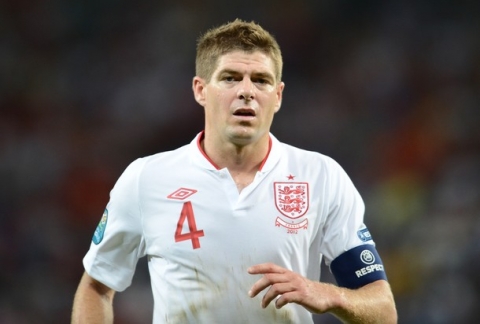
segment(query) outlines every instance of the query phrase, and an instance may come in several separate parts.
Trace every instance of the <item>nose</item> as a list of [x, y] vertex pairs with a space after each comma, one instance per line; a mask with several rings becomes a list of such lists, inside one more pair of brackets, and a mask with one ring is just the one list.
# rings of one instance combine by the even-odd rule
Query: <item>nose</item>
[[254, 94], [254, 86], [252, 82], [249, 78], [244, 78], [240, 84], [239, 85], [238, 94], [238, 98], [246, 101], [250, 101], [254, 99], [255, 95]]

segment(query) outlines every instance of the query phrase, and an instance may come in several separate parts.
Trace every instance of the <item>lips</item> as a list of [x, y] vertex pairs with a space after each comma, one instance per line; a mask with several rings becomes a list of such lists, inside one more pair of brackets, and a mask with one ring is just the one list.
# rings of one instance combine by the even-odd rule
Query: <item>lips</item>
[[240, 109], [236, 109], [233, 114], [235, 116], [251, 117], [255, 117], [256, 115], [256, 113], [254, 109], [250, 108], [238, 108]]

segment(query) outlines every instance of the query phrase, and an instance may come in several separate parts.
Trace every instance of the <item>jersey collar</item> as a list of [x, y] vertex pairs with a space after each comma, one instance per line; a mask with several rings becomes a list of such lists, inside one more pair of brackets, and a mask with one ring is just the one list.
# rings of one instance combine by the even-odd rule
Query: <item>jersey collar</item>
[[[204, 135], [204, 130], [203, 132], [198, 133], [195, 138], [191, 141], [190, 146], [194, 163], [205, 169], [216, 170], [220, 169], [206, 154], [201, 147], [200, 143]], [[260, 166], [259, 172], [267, 172], [272, 169], [274, 165], [279, 161], [280, 155], [281, 146], [279, 141], [270, 133], [269, 136], [269, 149], [266, 156], [262, 162]]]

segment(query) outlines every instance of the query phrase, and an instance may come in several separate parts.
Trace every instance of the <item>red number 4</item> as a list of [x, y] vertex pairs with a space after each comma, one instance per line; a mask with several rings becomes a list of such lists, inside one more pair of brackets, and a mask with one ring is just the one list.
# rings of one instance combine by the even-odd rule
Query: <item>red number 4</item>
[[[177, 228], [175, 234], [175, 242], [179, 242], [187, 240], [191, 240], [192, 242], [193, 249], [201, 248], [200, 247], [199, 237], [204, 236], [204, 230], [197, 230], [196, 223], [191, 202], [185, 202], [183, 206], [179, 220], [177, 224]], [[189, 231], [188, 233], [182, 233], [182, 231], [185, 220], [187, 220]]]

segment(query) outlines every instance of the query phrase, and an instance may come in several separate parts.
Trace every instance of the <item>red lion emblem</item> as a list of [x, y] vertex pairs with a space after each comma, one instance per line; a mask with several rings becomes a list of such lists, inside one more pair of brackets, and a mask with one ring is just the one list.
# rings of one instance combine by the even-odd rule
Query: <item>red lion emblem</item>
[[307, 212], [309, 205], [309, 200], [308, 183], [292, 182], [276, 182], [274, 184], [275, 204], [280, 213], [285, 216], [292, 219], [298, 218], [302, 216]]

